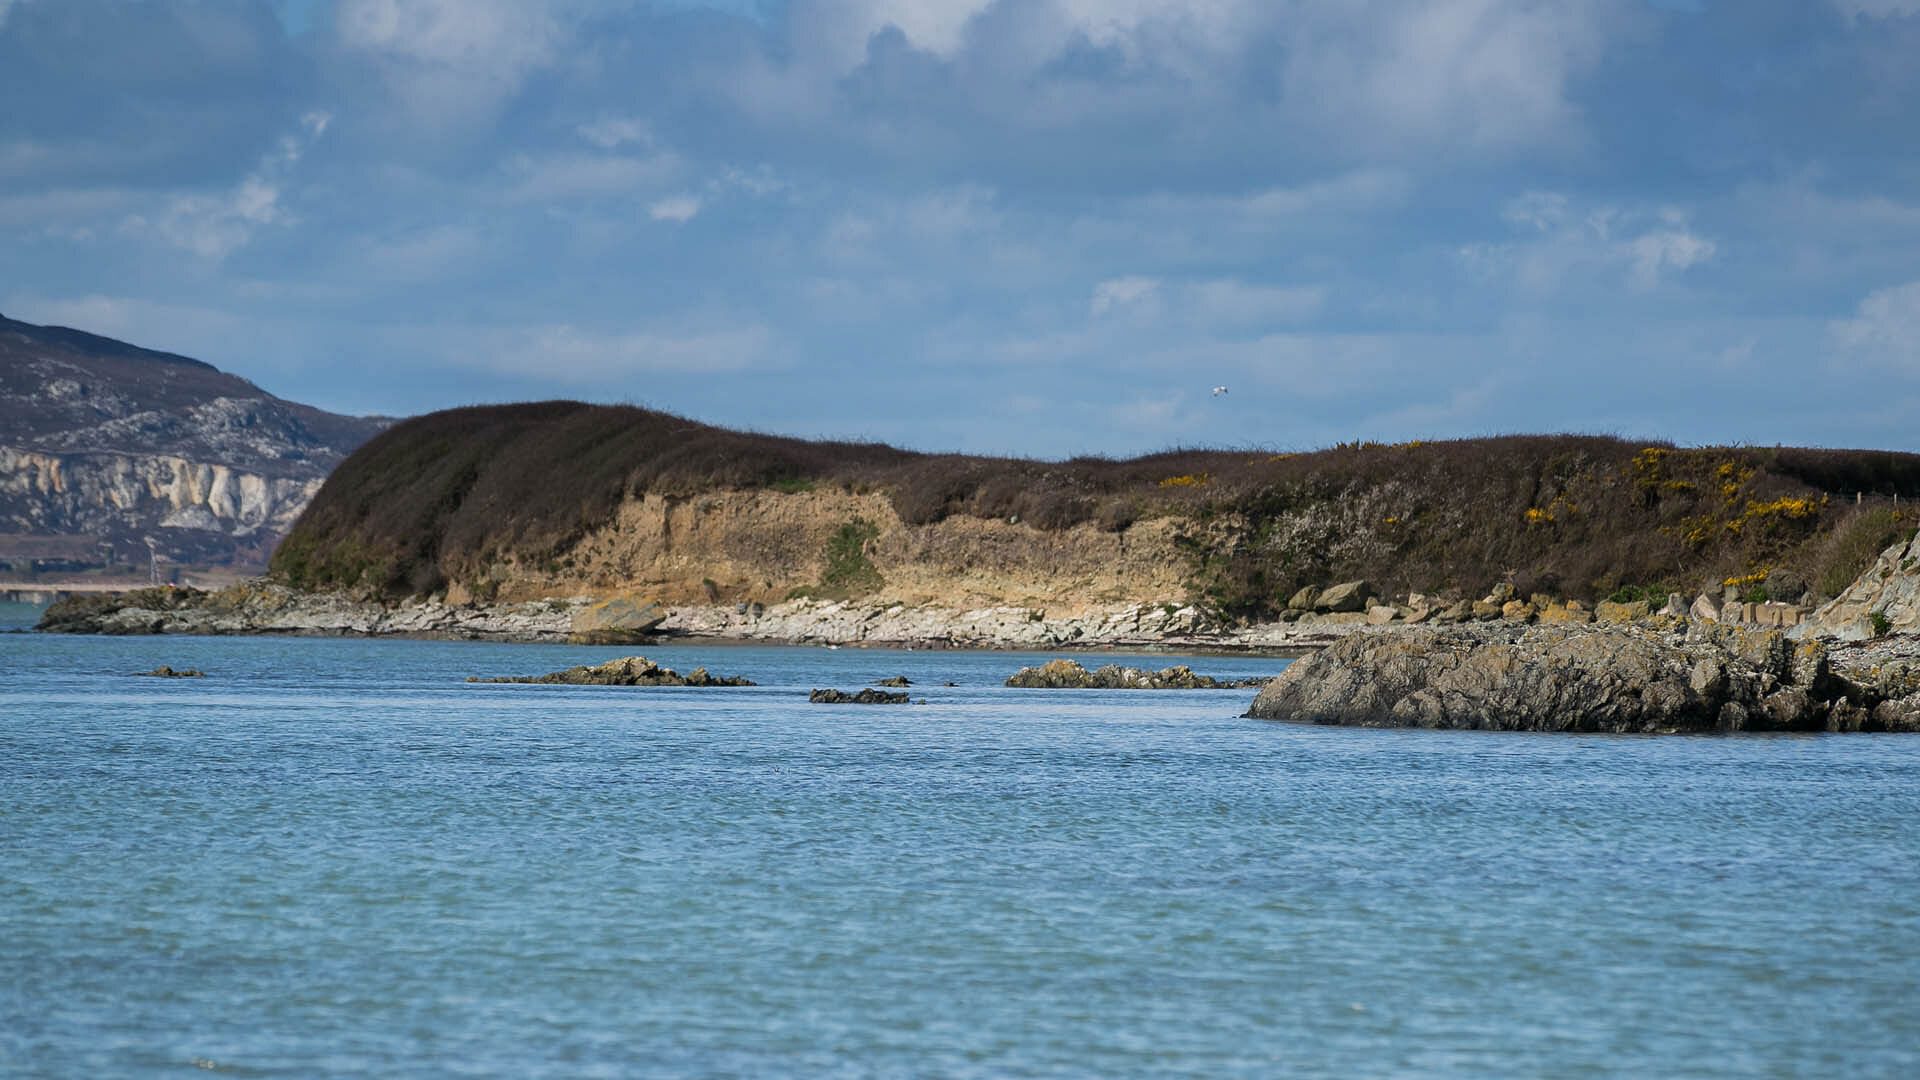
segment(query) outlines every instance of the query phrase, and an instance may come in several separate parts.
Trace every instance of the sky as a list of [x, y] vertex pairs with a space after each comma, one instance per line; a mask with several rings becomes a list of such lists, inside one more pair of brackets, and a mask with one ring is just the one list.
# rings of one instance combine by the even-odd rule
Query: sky
[[1566, 430], [1702, 443], [1804, 444], [1920, 450], [1920, 0], [610, 0], [0, 0], [0, 313], [68, 325], [204, 359], [286, 397], [343, 412], [405, 415], [468, 403], [561, 398], [642, 404], [729, 426], [996, 455], [1128, 455], [1184, 446], [1303, 449], [1343, 442]]

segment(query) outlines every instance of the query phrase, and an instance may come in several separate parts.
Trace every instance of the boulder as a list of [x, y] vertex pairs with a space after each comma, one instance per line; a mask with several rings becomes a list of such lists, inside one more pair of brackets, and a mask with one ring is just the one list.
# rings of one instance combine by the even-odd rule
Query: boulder
[[1539, 621], [1543, 623], [1578, 624], [1591, 623], [1593, 615], [1575, 602], [1550, 604], [1539, 612]]
[[1517, 588], [1510, 582], [1502, 582], [1495, 585], [1484, 599], [1485, 602], [1503, 606], [1508, 601], [1516, 598]]
[[668, 614], [667, 610], [657, 603], [626, 598], [615, 598], [591, 604], [574, 612], [571, 619], [569, 641], [576, 644], [606, 644], [619, 645], [634, 644], [644, 639], [664, 621]]
[[1438, 609], [1432, 605], [1423, 603], [1418, 605], [1411, 605], [1402, 612], [1401, 617], [1406, 623], [1416, 625], [1425, 623], [1434, 618], [1438, 613]]
[[1676, 593], [1670, 593], [1659, 614], [1666, 616], [1684, 618], [1688, 615], [1688, 608], [1681, 599], [1680, 594]]
[[1317, 595], [1314, 605], [1316, 610], [1325, 613], [1355, 613], [1364, 611], [1367, 601], [1374, 591], [1366, 581], [1352, 581], [1332, 586]]
[[1794, 730], [1906, 730], [1906, 706], [1866, 695], [1852, 703], [1838, 681], [1824, 677], [1824, 648], [1813, 642], [1803, 655], [1779, 632], [1739, 631], [1678, 635], [1627, 625], [1521, 627], [1503, 623], [1494, 627], [1416, 629], [1401, 634], [1351, 636], [1294, 663], [1259, 693], [1248, 715], [1258, 718], [1338, 725], [1632, 733]]
[[1718, 622], [1721, 617], [1720, 607], [1714, 600], [1705, 594], [1700, 594], [1694, 601], [1688, 611], [1690, 618], [1697, 621]]
[[672, 670], [664, 668], [641, 656], [633, 656], [591, 666], [582, 665], [539, 676], [495, 677], [490, 678], [468, 677], [468, 683], [589, 685], [612, 686], [688, 686], [693, 687], [752, 686], [752, 682], [744, 678], [711, 675], [703, 666], [683, 676]]
[[1474, 617], [1474, 607], [1473, 602], [1461, 600], [1448, 605], [1436, 615], [1436, 620], [1443, 623], [1455, 624], [1464, 622]]
[[1515, 599], [1507, 601], [1501, 608], [1501, 618], [1507, 621], [1527, 623], [1534, 621], [1538, 612], [1533, 604]]
[[1598, 621], [1618, 623], [1633, 622], [1647, 618], [1651, 612], [1651, 605], [1645, 600], [1622, 603], [1607, 601], [1602, 601], [1597, 605], [1595, 614]]
[[1391, 606], [1373, 605], [1366, 610], [1366, 620], [1368, 625], [1381, 626], [1392, 622], [1398, 617], [1399, 612]]
[[1470, 609], [1470, 615], [1473, 620], [1480, 621], [1492, 621], [1501, 618], [1504, 607], [1502, 603], [1487, 599], [1472, 602]]
[[1307, 611], [1313, 609], [1319, 592], [1314, 586], [1305, 586], [1294, 592], [1287, 605], [1288, 609], [1298, 611]]

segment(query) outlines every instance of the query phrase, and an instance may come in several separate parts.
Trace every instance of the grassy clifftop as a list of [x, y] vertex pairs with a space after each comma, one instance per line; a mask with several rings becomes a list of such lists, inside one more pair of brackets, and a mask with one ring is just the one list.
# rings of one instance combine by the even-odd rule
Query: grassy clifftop
[[1915, 523], [1906, 505], [1920, 495], [1920, 454], [1781, 448], [1678, 448], [1590, 436], [1524, 436], [1390, 445], [1359, 443], [1299, 454], [1181, 450], [1125, 460], [1086, 458], [1057, 462], [914, 453], [876, 444], [815, 442], [732, 431], [638, 408], [546, 403], [450, 410], [402, 422], [369, 442], [339, 467], [273, 557], [273, 574], [290, 585], [408, 596], [499, 577], [501, 567], [552, 564], [615, 525], [622, 507], [642, 498], [693, 499], [721, 492], [834, 493], [882, 497], [895, 520], [864, 524], [908, 534], [956, 517], [995, 522], [1014, 536], [1126, 534], [1139, 522], [1172, 522], [1170, 550], [1193, 597], [1223, 612], [1257, 617], [1278, 610], [1299, 586], [1363, 577], [1390, 591], [1478, 594], [1497, 581], [1512, 580], [1523, 589], [1592, 599], [1632, 587], [1668, 586], [1689, 591], [1733, 580], [1745, 591], [1789, 599], [1838, 592], [1879, 550]]

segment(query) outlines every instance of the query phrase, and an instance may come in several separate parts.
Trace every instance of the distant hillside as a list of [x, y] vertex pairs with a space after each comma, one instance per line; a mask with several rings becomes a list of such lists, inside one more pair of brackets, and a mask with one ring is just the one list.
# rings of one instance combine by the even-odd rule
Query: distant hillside
[[1742, 591], [1793, 598], [1837, 593], [1915, 519], [1903, 508], [1920, 494], [1920, 454], [1769, 448], [1678, 448], [1587, 436], [1528, 436], [1396, 445], [1350, 444], [1316, 452], [1178, 451], [1125, 460], [1032, 461], [913, 453], [875, 444], [824, 443], [735, 432], [644, 409], [551, 402], [445, 411], [402, 422], [371, 440], [335, 471], [274, 557], [273, 573], [291, 585], [397, 595], [534, 597], [627, 590], [675, 601], [774, 601], [796, 592], [920, 603], [1011, 603], [1050, 607], [1119, 600], [1198, 599], [1218, 611], [1258, 618], [1278, 611], [1298, 587], [1365, 577], [1384, 590], [1478, 595], [1496, 582], [1586, 599], [1660, 584], [1691, 591], [1735, 579]]
[[51, 561], [68, 570], [107, 563], [148, 568], [148, 538], [167, 563], [257, 568], [333, 466], [388, 422], [382, 419], [341, 416], [282, 399], [202, 362], [63, 327], [38, 326], [0, 317], [0, 559], [15, 576]]

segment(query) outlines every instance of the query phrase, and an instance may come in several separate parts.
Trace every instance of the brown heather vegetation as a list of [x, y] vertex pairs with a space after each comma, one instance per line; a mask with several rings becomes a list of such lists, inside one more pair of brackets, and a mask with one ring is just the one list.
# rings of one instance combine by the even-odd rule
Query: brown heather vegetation
[[1300, 454], [1182, 449], [1125, 460], [1086, 458], [1055, 462], [907, 452], [878, 444], [819, 442], [731, 431], [640, 408], [549, 402], [451, 410], [404, 421], [373, 439], [340, 466], [273, 557], [274, 576], [299, 588], [341, 588], [390, 596], [432, 593], [451, 581], [478, 582], [500, 558], [535, 564], [561, 556], [582, 537], [609, 524], [624, 500], [650, 494], [681, 498], [722, 490], [881, 492], [909, 527], [965, 514], [1054, 531], [1084, 525], [1115, 532], [1152, 516], [1178, 519], [1194, 598], [1224, 613], [1256, 617], [1276, 612], [1299, 586], [1365, 577], [1386, 590], [1476, 595], [1501, 579], [1531, 591], [1593, 599], [1623, 590], [1716, 589], [1730, 579], [1751, 594], [1796, 600], [1808, 589], [1831, 596], [1917, 520], [1905, 504], [1920, 495], [1920, 455], [1893, 452], [1749, 447], [1684, 449], [1597, 436], [1518, 436], [1391, 445], [1356, 443]]

